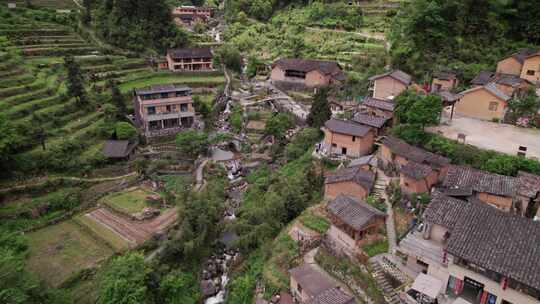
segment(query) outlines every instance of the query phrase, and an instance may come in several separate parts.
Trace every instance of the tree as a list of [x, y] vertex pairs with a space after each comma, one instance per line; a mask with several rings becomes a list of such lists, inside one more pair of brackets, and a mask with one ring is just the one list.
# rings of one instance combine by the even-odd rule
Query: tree
[[190, 157], [195, 158], [200, 154], [206, 154], [208, 150], [209, 146], [208, 134], [194, 130], [188, 130], [178, 134], [176, 138], [176, 145], [179, 147], [180, 151], [186, 154]]
[[69, 55], [64, 58], [64, 64], [67, 71], [67, 84], [68, 92], [69, 96], [76, 98], [78, 104], [85, 107], [88, 103], [86, 92], [84, 86], [84, 82], [82, 74], [80, 68], [79, 64], [75, 61], [73, 56]]
[[281, 140], [285, 138], [285, 132], [295, 126], [295, 121], [291, 114], [287, 113], [279, 113], [270, 117], [266, 123], [265, 130], [265, 134], [269, 135], [273, 135], [276, 139]]
[[395, 100], [396, 106], [394, 111], [394, 115], [398, 123], [403, 124], [409, 124], [418, 125], [422, 127], [437, 124], [439, 121], [442, 110], [442, 101], [440, 97], [435, 95], [422, 96], [411, 90], [407, 90], [400, 94]]
[[129, 123], [127, 122], [117, 122], [115, 126], [115, 132], [117, 139], [122, 140], [127, 140], [135, 138], [137, 136], [137, 132], [136, 128]]
[[127, 107], [123, 96], [115, 81], [111, 81], [107, 83], [111, 89], [111, 103], [116, 106], [117, 112], [117, 116], [119, 119], [123, 119], [128, 113], [127, 111]]
[[316, 142], [321, 138], [321, 131], [317, 129], [313, 128], [305, 128], [295, 135], [291, 142], [286, 146], [285, 154], [288, 160], [293, 160], [298, 158], [305, 154], [309, 149], [313, 147]]
[[[511, 99], [508, 104], [508, 109], [507, 118], [510, 122], [514, 123], [520, 118], [535, 118], [540, 109], [540, 100], [536, 94], [534, 88], [529, 88], [525, 94], [519, 95]], [[532, 122], [532, 119], [529, 120]]]
[[115, 258], [104, 267], [98, 277], [98, 304], [105, 304], [113, 303], [118, 304], [131, 304], [148, 303], [150, 299], [148, 288], [146, 284], [150, 270], [145, 262], [142, 254], [135, 252], [130, 252]]
[[193, 106], [196, 112], [200, 114], [204, 119], [207, 119], [209, 116], [211, 112], [211, 107], [207, 104], [202, 101], [200, 97], [200, 96], [195, 95], [197, 96], [193, 96]]
[[322, 88], [317, 91], [314, 97], [311, 109], [306, 121], [309, 126], [318, 129], [324, 125], [324, 123], [330, 119], [332, 114], [329, 103], [327, 102], [328, 88]]
[[240, 53], [238, 49], [231, 44], [225, 44], [215, 51], [214, 56], [214, 65], [218, 66], [222, 64], [229, 69], [238, 73], [242, 73], [242, 58]]
[[195, 276], [189, 273], [185, 273], [177, 271], [167, 274], [160, 282], [159, 290], [162, 297], [163, 303], [174, 304], [197, 304], [200, 296], [199, 286]]

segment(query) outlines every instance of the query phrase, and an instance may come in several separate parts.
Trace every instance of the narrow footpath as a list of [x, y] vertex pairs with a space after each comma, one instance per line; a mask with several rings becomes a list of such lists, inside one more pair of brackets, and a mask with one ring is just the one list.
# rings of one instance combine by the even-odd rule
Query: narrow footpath
[[394, 254], [397, 246], [393, 208], [387, 196], [386, 189], [389, 184], [391, 179], [381, 170], [377, 168], [377, 178], [375, 184], [374, 196], [377, 198], [383, 199], [387, 209], [386, 214], [387, 212], [386, 226], [388, 242], [389, 246], [388, 251], [390, 254]]

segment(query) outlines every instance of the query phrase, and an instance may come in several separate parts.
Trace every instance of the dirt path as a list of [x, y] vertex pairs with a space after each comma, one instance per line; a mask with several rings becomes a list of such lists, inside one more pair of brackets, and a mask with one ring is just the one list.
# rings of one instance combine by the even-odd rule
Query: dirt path
[[66, 180], [88, 182], [99, 182], [112, 181], [127, 178], [133, 176], [137, 176], [138, 172], [134, 172], [136, 171], [121, 176], [102, 178], [90, 178], [68, 177], [64, 176], [50, 177], [45, 177], [39, 178], [39, 181], [33, 182], [26, 182], [20, 185], [10, 187], [6, 188], [0, 189], [0, 194], [8, 192], [15, 190], [20, 190], [28, 187], [32, 187], [39, 186], [51, 181], [60, 180]]
[[387, 51], [391, 48], [391, 45], [386, 38], [385, 34], [383, 33], [376, 33], [364, 31], [356, 32], [347, 31], [343, 30], [331, 29], [327, 29], [315, 27], [307, 27], [305, 28], [309, 31], [320, 32], [328, 32], [341, 33], [355, 35], [364, 38], [369, 39], [373, 39], [381, 42], [384, 44]]

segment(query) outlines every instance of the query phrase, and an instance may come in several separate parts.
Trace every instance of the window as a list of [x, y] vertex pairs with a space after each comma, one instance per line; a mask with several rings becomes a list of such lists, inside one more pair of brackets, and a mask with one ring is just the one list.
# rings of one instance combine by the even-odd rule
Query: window
[[492, 111], [497, 111], [498, 107], [498, 102], [490, 102], [489, 105], [489, 110]]
[[347, 148], [343, 147], [342, 146], [341, 154], [343, 155], [347, 155]]
[[156, 114], [156, 107], [154, 106], [150, 106], [152, 107], [147, 107], [147, 113], [150, 115]]
[[529, 76], [534, 76], [535, 75], [535, 71], [533, 70], [527, 70], [526, 74]]
[[300, 294], [302, 293], [302, 286], [301, 288], [300, 284], [297, 283], [297, 289]]
[[356, 140], [356, 136], [352, 136], [352, 141], [355, 142]]
[[181, 104], [180, 107], [180, 111], [183, 112], [187, 112], [188, 110], [188, 104]]
[[171, 111], [172, 113], [172, 106], [171, 105], [167, 105], [166, 108], [166, 112], [170, 113]]
[[160, 93], [160, 98], [168, 98], [168, 96], [169, 98], [168, 93]]
[[332, 146], [332, 148], [337, 148], [337, 144], [333, 143]]

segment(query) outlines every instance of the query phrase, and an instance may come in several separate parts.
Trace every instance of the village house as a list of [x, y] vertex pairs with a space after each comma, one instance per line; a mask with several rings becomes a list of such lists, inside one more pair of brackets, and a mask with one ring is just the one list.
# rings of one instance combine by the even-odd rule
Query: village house
[[195, 22], [207, 23], [209, 19], [213, 17], [214, 10], [209, 7], [182, 6], [173, 9], [172, 14], [173, 19], [176, 25], [181, 26], [187, 27], [191, 27]]
[[305, 264], [289, 270], [290, 278], [290, 287], [293, 298], [296, 303], [305, 304], [354, 304], [355, 302], [354, 298], [342, 291], [334, 279], [309, 264]]
[[449, 275], [448, 270], [448, 259], [446, 253], [446, 249], [449, 237], [456, 224], [457, 220], [466, 212], [469, 206], [468, 202], [446, 196], [435, 190], [431, 197], [431, 201], [422, 216], [422, 231], [412, 229], [403, 240], [399, 241], [399, 246], [397, 250], [406, 255], [406, 266], [413, 271], [430, 275], [437, 278], [447, 285]]
[[156, 85], [145, 88], [135, 89], [133, 93], [133, 100], [135, 112], [136, 123], [144, 136], [148, 138], [153, 137], [171, 135], [177, 133], [186, 128], [190, 128], [194, 124], [195, 114], [190, 88], [182, 85], [169, 84], [167, 85]]
[[329, 103], [331, 111], [334, 116], [348, 111], [352, 111], [356, 109], [358, 105], [358, 102], [354, 100], [330, 100]]
[[475, 304], [480, 303], [511, 304], [525, 303], [529, 304], [540, 303], [540, 264], [537, 259], [540, 254], [540, 223], [524, 218], [514, 216], [473, 200], [465, 212], [460, 214], [450, 234], [447, 247], [449, 276], [447, 288], [447, 293], [451, 298], [458, 297]]
[[497, 87], [493, 82], [482, 86], [477, 86], [460, 93], [460, 98], [455, 105], [455, 112], [458, 114], [469, 117], [485, 120], [503, 120], [506, 113], [508, 101], [512, 98], [497, 88]]
[[365, 97], [359, 108], [359, 112], [365, 114], [377, 116], [381, 117], [392, 118], [393, 116], [395, 105], [393, 102], [385, 100], [375, 98], [371, 97]]
[[103, 155], [107, 158], [113, 160], [127, 160], [131, 159], [138, 144], [138, 140], [107, 140], [104, 145], [102, 151]]
[[271, 79], [274, 84], [287, 86], [294, 85], [299, 87], [310, 88], [323, 87], [331, 85], [341, 84], [345, 81], [346, 77], [338, 63], [331, 61], [327, 61], [300, 59], [283, 59], [276, 60], [272, 65]]
[[438, 172], [434, 170], [428, 165], [417, 163], [413, 161], [408, 161], [405, 165], [401, 166], [400, 171], [400, 186], [402, 190], [405, 194], [410, 195], [419, 193], [430, 192], [431, 188], [437, 183], [438, 179]]
[[450, 196], [466, 198], [475, 198], [485, 203], [507, 212], [511, 211], [513, 206], [513, 198], [516, 192], [517, 179], [513, 177], [501, 175], [475, 169], [465, 166], [451, 165], [448, 170], [446, 177], [442, 185], [445, 193]]
[[[449, 159], [422, 149], [411, 145], [400, 139], [390, 136], [386, 136], [380, 141], [379, 158], [381, 162], [382, 168], [395, 168], [398, 172], [402, 172], [402, 168], [410, 162], [429, 166], [433, 172], [422, 173], [421, 175], [427, 174], [426, 179], [429, 179], [428, 184], [432, 185], [433, 181], [442, 181], [446, 175], [450, 163]], [[413, 169], [418, 169], [412, 166], [406, 169], [406, 172], [412, 175], [408, 170]], [[418, 187], [416, 184], [410, 186], [411, 188]], [[419, 182], [424, 183], [421, 179]], [[436, 179], [435, 177], [431, 175], [436, 175]]]
[[435, 93], [443, 91], [451, 91], [457, 86], [459, 82], [456, 74], [452, 72], [436, 72], [438, 73], [434, 73], [431, 86], [431, 93]]
[[364, 125], [371, 127], [375, 130], [376, 130], [376, 135], [380, 135], [383, 134], [384, 128], [388, 126], [388, 121], [390, 121], [390, 118], [382, 116], [371, 115], [371, 114], [356, 113], [353, 117], [353, 121], [358, 123]]
[[463, 166], [452, 165], [449, 169], [446, 177], [442, 185], [441, 191], [451, 196], [465, 198], [474, 198], [480, 201], [493, 206], [505, 212], [512, 212], [523, 216], [528, 213], [531, 217], [540, 200], [540, 176], [524, 172], [519, 172], [517, 177], [500, 175]]
[[327, 121], [322, 129], [325, 135], [322, 144], [322, 150], [324, 154], [338, 155], [352, 157], [357, 157], [366, 155], [370, 153], [375, 139], [375, 131], [370, 127], [356, 123], [357, 122], [334, 119]]
[[412, 83], [412, 77], [406, 73], [400, 70], [395, 70], [382, 74], [373, 76], [369, 78], [370, 84], [370, 90], [373, 92], [372, 97], [378, 99], [389, 100], [393, 99], [399, 95], [409, 87]]
[[376, 156], [372, 154], [373, 155], [368, 155], [364, 156], [354, 159], [349, 163], [348, 167], [359, 167], [363, 170], [370, 170], [376, 172], [377, 166], [377, 160]]
[[498, 62], [497, 67], [497, 73], [508, 74], [515, 75], [532, 83], [536, 84], [540, 84], [540, 50], [523, 49], [502, 60]]
[[[195, 71], [199, 72], [206, 71], [213, 71], [213, 56], [212, 52], [210, 48], [187, 48], [185, 49], [172, 49], [167, 51], [166, 59], [167, 63], [166, 68], [174, 72], [179, 71]], [[161, 68], [166, 67], [161, 63], [159, 64]]]
[[327, 204], [327, 211], [331, 220], [332, 224], [327, 233], [328, 238], [346, 255], [352, 256], [359, 251], [362, 246], [368, 242], [375, 240], [379, 231], [384, 227], [385, 223], [386, 214], [363, 201], [349, 195], [341, 194]]
[[341, 194], [346, 194], [360, 200], [366, 198], [370, 193], [374, 185], [376, 177], [375, 173], [371, 171], [362, 169], [362, 166], [355, 166], [351, 167], [342, 168], [325, 176], [325, 199], [332, 200]]
[[488, 71], [482, 71], [470, 82], [474, 86], [484, 86], [493, 83], [498, 90], [509, 96], [513, 96], [522, 92], [526, 91], [531, 84], [530, 82], [524, 79], [520, 78], [520, 76], [511, 74], [495, 73]]

